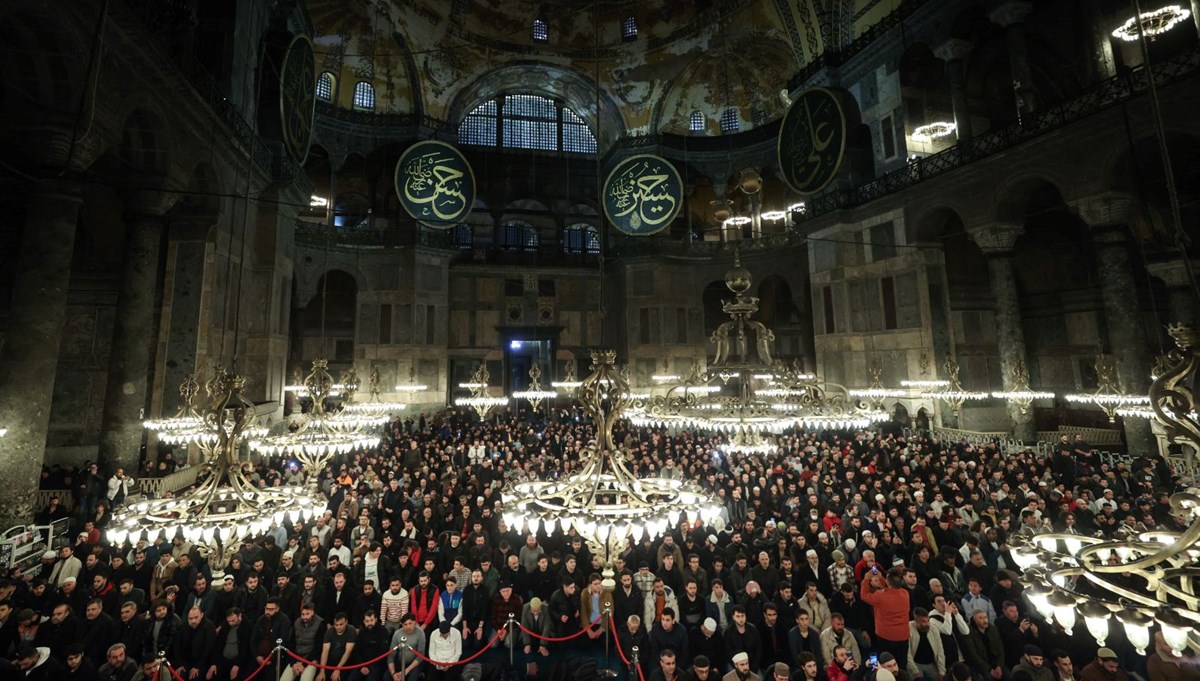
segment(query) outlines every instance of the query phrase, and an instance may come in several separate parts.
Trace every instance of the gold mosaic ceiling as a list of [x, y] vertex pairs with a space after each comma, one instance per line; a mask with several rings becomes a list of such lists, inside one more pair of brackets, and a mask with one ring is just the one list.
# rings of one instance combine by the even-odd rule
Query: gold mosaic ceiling
[[[853, 37], [896, 8], [900, 0], [558, 0], [533, 3], [504, 0], [306, 0], [306, 7], [314, 27], [319, 70], [337, 75], [338, 104], [349, 107], [355, 82], [368, 79], [376, 88], [376, 111], [386, 113], [420, 112], [451, 121], [499, 89], [524, 89], [553, 95], [558, 87], [573, 93], [562, 98], [592, 124], [596, 121], [594, 85], [597, 71], [602, 85], [601, 126], [621, 125], [623, 135], [686, 131], [689, 112], [699, 110], [706, 116], [709, 134], [717, 134], [720, 112], [731, 105], [739, 108], [743, 130], [781, 116], [784, 105], [779, 93], [798, 69], [823, 50], [825, 35]], [[545, 20], [549, 40], [537, 43], [531, 38], [534, 19]], [[637, 23], [637, 39], [625, 40], [621, 31], [628, 16]]]

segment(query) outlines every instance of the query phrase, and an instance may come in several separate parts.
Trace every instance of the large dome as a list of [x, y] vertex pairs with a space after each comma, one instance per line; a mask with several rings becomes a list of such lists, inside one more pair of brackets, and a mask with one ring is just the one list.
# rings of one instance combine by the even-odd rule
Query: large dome
[[[742, 131], [778, 118], [784, 109], [778, 95], [795, 72], [823, 49], [822, 35], [834, 29], [821, 26], [837, 17], [854, 17], [855, 32], [892, 10], [899, 0], [818, 0], [812, 3], [795, 0], [742, 0], [716, 1], [647, 0], [635, 3], [624, 0], [517, 2], [506, 0], [458, 0], [439, 2], [387, 0], [308, 0], [305, 4], [313, 27], [319, 70], [334, 75], [336, 104], [351, 107], [355, 83], [367, 81], [375, 88], [374, 112], [383, 113], [418, 113], [449, 120], [476, 105], [474, 84], [498, 69], [535, 63], [547, 73], [559, 71], [594, 88], [598, 71], [603, 93], [602, 108], [620, 112], [621, 135], [688, 131], [689, 117], [698, 110], [708, 122], [699, 134], [720, 134], [718, 120], [727, 107], [737, 108]], [[597, 116], [594, 104], [576, 111], [593, 125]], [[545, 40], [535, 40], [535, 21], [539, 32], [544, 28]], [[839, 2], [846, 6], [834, 13], [828, 6]]]

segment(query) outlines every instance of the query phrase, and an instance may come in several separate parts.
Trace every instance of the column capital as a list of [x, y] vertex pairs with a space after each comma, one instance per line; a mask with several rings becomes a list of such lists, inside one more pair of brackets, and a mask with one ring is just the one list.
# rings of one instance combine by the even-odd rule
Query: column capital
[[1032, 13], [1033, 7], [1032, 3], [1026, 0], [1007, 0], [999, 4], [988, 12], [989, 21], [1005, 28], [1022, 22]]
[[120, 194], [125, 207], [125, 215], [162, 218], [183, 196], [180, 188], [167, 177], [159, 175], [155, 176], [139, 173], [122, 177]]
[[969, 235], [986, 255], [994, 255], [1011, 254], [1016, 242], [1025, 232], [1023, 225], [1013, 222], [998, 222], [971, 228], [967, 231]]
[[1135, 204], [1135, 198], [1131, 193], [1116, 191], [1110, 191], [1072, 201], [1071, 205], [1079, 216], [1091, 229], [1096, 230], [1129, 223]]
[[[1182, 258], [1170, 261], [1150, 263], [1146, 265], [1149, 274], [1161, 280], [1169, 288], [1179, 288], [1191, 285], [1187, 268]], [[1200, 263], [1193, 263], [1194, 267], [1200, 269]]]
[[934, 52], [937, 57], [948, 63], [954, 61], [963, 61], [968, 57], [973, 48], [974, 44], [972, 41], [958, 38], [951, 38], [938, 45]]

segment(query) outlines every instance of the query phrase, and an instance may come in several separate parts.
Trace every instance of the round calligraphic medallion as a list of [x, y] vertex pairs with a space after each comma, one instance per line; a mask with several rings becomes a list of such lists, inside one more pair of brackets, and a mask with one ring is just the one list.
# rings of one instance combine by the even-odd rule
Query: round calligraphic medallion
[[622, 233], [633, 236], [646, 236], [655, 234], [667, 228], [681, 209], [684, 195], [682, 178], [672, 164], [657, 155], [636, 155], [623, 160], [612, 170], [604, 184], [602, 197], [606, 218]]
[[475, 179], [470, 164], [457, 148], [439, 141], [425, 140], [410, 146], [397, 162], [394, 181], [397, 195], [406, 212], [421, 223], [434, 228], [449, 229], [465, 220], [473, 208], [476, 190]]
[[825, 88], [812, 88], [801, 93], [793, 102], [781, 123], [777, 148], [778, 163], [782, 176], [792, 189], [802, 194], [813, 194], [822, 190], [834, 179], [844, 159], [848, 128], [847, 121], [841, 102], [835, 93]]
[[297, 35], [290, 44], [286, 53], [280, 73], [280, 108], [282, 140], [287, 153], [298, 164], [303, 164], [308, 154], [313, 129], [316, 100], [315, 89], [316, 81], [314, 47], [311, 41], [304, 35]]

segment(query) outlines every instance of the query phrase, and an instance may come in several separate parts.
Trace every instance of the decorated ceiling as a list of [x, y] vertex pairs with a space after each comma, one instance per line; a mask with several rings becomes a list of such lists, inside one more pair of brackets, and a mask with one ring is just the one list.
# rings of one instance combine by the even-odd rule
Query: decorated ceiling
[[[376, 88], [376, 113], [420, 113], [454, 122], [479, 103], [504, 92], [525, 91], [562, 99], [605, 138], [661, 132], [686, 133], [693, 110], [703, 114], [706, 134], [720, 134], [721, 113], [732, 106], [738, 110], [741, 131], [778, 119], [787, 105], [780, 94], [796, 71], [823, 51], [827, 43], [847, 42], [895, 9], [901, 0], [545, 0], [535, 3], [506, 0], [307, 0], [305, 4], [314, 28], [318, 70], [335, 74], [337, 105], [351, 107], [355, 82], [368, 81]], [[546, 40], [534, 41], [534, 20], [544, 21]], [[627, 36], [630, 18], [636, 27], [636, 36]]]

